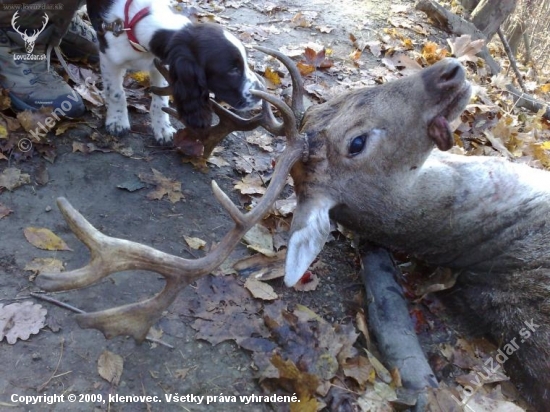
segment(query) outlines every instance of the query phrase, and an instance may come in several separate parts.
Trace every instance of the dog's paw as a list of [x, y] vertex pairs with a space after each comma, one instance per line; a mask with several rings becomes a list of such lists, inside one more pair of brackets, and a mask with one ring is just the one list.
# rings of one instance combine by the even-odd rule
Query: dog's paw
[[130, 131], [130, 127], [129, 123], [126, 123], [112, 122], [110, 123], [106, 123], [105, 128], [107, 132], [111, 135], [120, 137], [125, 135]]
[[172, 125], [168, 123], [169, 124], [160, 124], [153, 128], [154, 136], [156, 141], [161, 144], [167, 144], [172, 142], [173, 136], [177, 131]]

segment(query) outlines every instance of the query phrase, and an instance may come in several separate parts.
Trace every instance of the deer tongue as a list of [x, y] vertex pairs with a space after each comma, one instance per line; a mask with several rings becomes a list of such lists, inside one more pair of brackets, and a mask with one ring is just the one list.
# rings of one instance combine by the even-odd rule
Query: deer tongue
[[449, 124], [447, 120], [444, 116], [441, 115], [434, 118], [428, 126], [428, 135], [434, 142], [441, 151], [445, 151], [450, 150], [454, 143], [452, 132]]

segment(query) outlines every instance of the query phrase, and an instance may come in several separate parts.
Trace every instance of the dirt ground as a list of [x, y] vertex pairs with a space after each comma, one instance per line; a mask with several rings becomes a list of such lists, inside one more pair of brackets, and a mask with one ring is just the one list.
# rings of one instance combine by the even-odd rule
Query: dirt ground
[[[203, 252], [190, 251], [183, 239], [183, 235], [200, 237], [209, 243], [218, 241], [230, 227], [230, 219], [213, 200], [209, 183], [214, 178], [238, 205], [246, 201], [233, 190], [233, 184], [242, 177], [231, 167], [211, 167], [206, 174], [181, 161], [181, 156], [173, 151], [156, 146], [146, 126], [148, 116], [131, 111], [131, 122], [135, 130], [145, 130], [118, 140], [123, 146], [132, 148], [134, 154], [129, 158], [117, 153], [73, 153], [72, 142], [91, 143], [90, 136], [96, 130], [89, 125], [98, 122], [89, 112], [80, 125], [54, 138], [58, 157], [51, 163], [37, 155], [26, 161], [2, 161], [0, 168], [15, 166], [31, 176], [31, 184], [0, 193], [0, 202], [14, 212], [0, 221], [1, 244], [0, 255], [0, 305], [31, 299], [29, 292], [38, 290], [23, 269], [33, 258], [54, 257], [64, 261], [66, 269], [78, 268], [87, 263], [89, 253], [68, 228], [56, 206], [56, 198], [63, 195], [96, 227], [108, 235], [137, 241], [170, 253], [191, 258]], [[86, 402], [25, 405], [12, 401], [11, 395], [68, 394], [101, 394], [105, 400], [109, 394], [128, 395], [156, 395], [164, 399], [164, 394], [229, 395], [262, 393], [250, 353], [227, 341], [214, 346], [195, 337], [197, 332], [190, 325], [195, 320], [181, 313], [186, 301], [197, 297], [194, 288], [188, 286], [156, 326], [163, 331], [162, 339], [175, 349], [146, 342], [138, 346], [132, 339], [119, 337], [107, 341], [99, 331], [81, 329], [75, 322], [73, 312], [45, 302], [36, 301], [48, 310], [47, 327], [26, 341], [18, 341], [15, 345], [0, 342], [0, 410], [19, 411], [76, 411], [109, 410], [113, 411], [254, 410], [284, 409], [284, 405], [258, 403], [253, 405], [214, 403], [209, 405], [189, 403], [178, 404]], [[263, 2], [250, 1], [237, 8], [228, 7], [215, 14], [223, 17], [230, 29], [245, 24], [258, 27], [275, 25], [281, 33], [268, 36], [258, 44], [273, 48], [316, 41], [332, 49], [334, 58], [345, 58], [353, 49], [348, 36], [351, 31], [367, 40], [376, 38], [375, 30], [385, 27], [390, 4], [413, 4], [406, 1], [329, 1], [309, 0], [305, 1], [274, 1], [275, 8], [268, 13]], [[328, 268], [315, 292], [295, 292], [285, 288], [281, 279], [270, 282], [285, 303], [306, 305], [331, 323], [350, 323], [355, 314], [362, 287], [357, 276], [357, 262], [348, 243], [339, 239], [328, 244], [321, 258]], [[58, 299], [88, 312], [146, 298], [162, 287], [162, 280], [154, 273], [126, 272], [114, 275], [87, 289], [51, 295]], [[138, 173], [151, 173], [151, 168], [181, 182], [186, 201], [173, 204], [165, 200], [155, 201], [147, 199], [148, 187], [131, 193], [116, 186], [136, 180]], [[72, 251], [52, 252], [36, 249], [24, 238], [23, 229], [30, 226], [49, 228], [66, 241]], [[99, 377], [97, 363], [100, 354], [106, 349], [123, 357], [124, 366], [120, 384], [116, 387]], [[245, 133], [239, 132], [227, 137], [219, 155], [232, 163], [235, 153], [249, 153], [253, 149], [244, 141]], [[293, 27], [289, 22], [298, 11], [317, 12], [315, 24], [334, 28], [329, 34], [312, 28]], [[373, 55], [364, 53], [361, 70], [368, 70], [380, 65]], [[45, 168], [50, 178], [45, 185], [36, 184], [37, 175]], [[321, 80], [335, 83], [339, 73], [324, 73]], [[100, 137], [93, 142], [99, 147], [107, 136], [101, 126], [97, 131]], [[241, 257], [248, 253], [242, 244], [235, 253]], [[250, 57], [256, 62], [262, 58], [258, 52], [253, 52]]]

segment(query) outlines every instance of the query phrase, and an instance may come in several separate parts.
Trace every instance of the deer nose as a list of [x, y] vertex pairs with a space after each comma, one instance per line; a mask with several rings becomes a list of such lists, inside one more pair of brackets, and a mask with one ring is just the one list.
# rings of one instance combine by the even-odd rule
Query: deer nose
[[459, 61], [455, 59], [446, 59], [440, 62], [441, 66], [438, 72], [435, 77], [436, 83], [436, 87], [441, 90], [447, 90], [455, 88], [460, 87], [465, 80], [465, 71]]

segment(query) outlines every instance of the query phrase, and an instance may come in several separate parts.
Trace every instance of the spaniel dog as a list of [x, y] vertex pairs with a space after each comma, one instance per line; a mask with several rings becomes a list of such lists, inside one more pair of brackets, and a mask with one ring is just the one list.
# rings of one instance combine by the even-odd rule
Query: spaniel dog
[[[176, 14], [170, 9], [168, 0], [96, 0], [87, 2], [88, 13], [98, 36], [100, 51], [100, 64], [107, 110], [105, 126], [108, 132], [114, 135], [121, 135], [130, 130], [125, 93], [123, 87], [123, 76], [127, 68], [149, 71], [151, 86], [166, 87], [166, 82], [153, 63], [155, 56], [168, 66], [175, 108], [184, 124], [193, 129], [207, 129], [211, 126], [212, 116], [209, 100], [209, 92], [214, 93], [216, 100], [225, 102], [239, 110], [251, 109], [260, 100], [251, 94], [250, 90], [264, 88], [248, 66], [245, 48], [235, 36], [216, 24], [193, 23], [185, 16]], [[155, 139], [161, 143], [170, 142], [175, 131], [170, 122], [168, 115], [162, 111], [162, 106], [168, 106], [168, 97], [153, 95], [150, 109], [151, 121]]]

